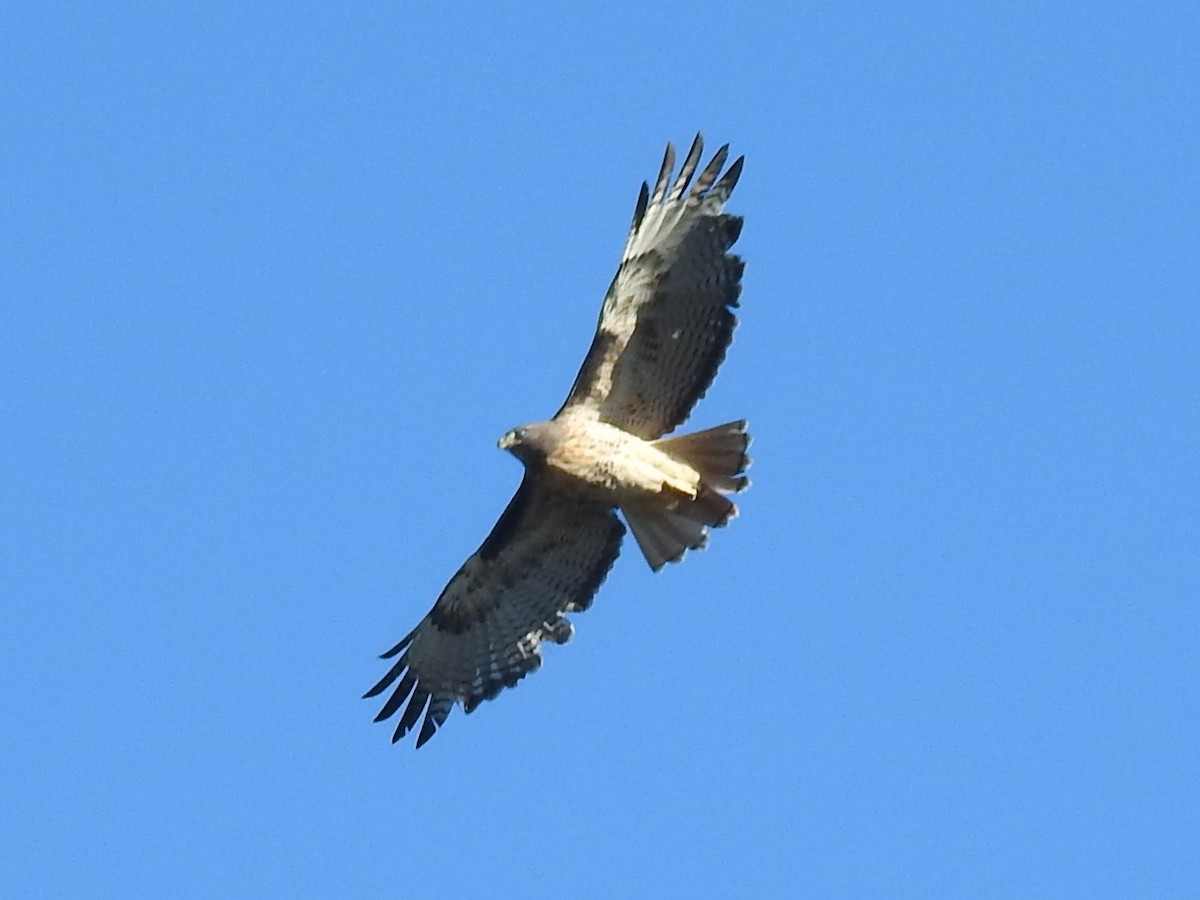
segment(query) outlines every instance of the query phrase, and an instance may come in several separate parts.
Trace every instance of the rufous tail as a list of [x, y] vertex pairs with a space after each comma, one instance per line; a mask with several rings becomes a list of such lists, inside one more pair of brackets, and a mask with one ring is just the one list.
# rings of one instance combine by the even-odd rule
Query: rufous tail
[[654, 446], [695, 469], [701, 475], [701, 483], [695, 499], [670, 511], [651, 506], [623, 507], [623, 511], [638, 544], [652, 569], [657, 572], [665, 563], [679, 561], [688, 550], [706, 547], [708, 527], [722, 527], [737, 515], [737, 506], [723, 494], [740, 492], [750, 485], [745, 472], [751, 464], [746, 452], [750, 442], [745, 420], [739, 420], [698, 432], [655, 441]]

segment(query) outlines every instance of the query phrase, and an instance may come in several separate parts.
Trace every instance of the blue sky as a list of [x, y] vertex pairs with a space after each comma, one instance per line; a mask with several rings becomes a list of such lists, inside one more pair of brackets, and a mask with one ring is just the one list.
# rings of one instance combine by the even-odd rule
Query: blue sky
[[[1187, 896], [1200, 880], [1199, 562], [1200, 119], [1199, 14], [1194, 4], [640, 5], [530, 3], [517, 8], [399, 6], [35, 5], [8, 12], [0, 64], [0, 234], [0, 718], [0, 887], [7, 896], [798, 896]], [[429, 746], [394, 745], [361, 695], [385, 670], [376, 657], [414, 624], [491, 527], [520, 479], [520, 464], [494, 447], [501, 432], [557, 409], [583, 356], [642, 181], [653, 176], [666, 140], [686, 144], [697, 129], [748, 159], [730, 209], [744, 216], [745, 289], [737, 341], [692, 426], [748, 417], [755, 435], [753, 481], [738, 520], [682, 565], [652, 576], [630, 544], [568, 647], [547, 649], [544, 669], [467, 718], [457, 710]]]

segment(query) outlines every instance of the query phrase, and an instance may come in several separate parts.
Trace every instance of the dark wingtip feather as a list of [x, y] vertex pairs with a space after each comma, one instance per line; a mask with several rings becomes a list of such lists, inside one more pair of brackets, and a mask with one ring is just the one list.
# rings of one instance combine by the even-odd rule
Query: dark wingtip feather
[[675, 154], [674, 144], [668, 141], [662, 164], [651, 199], [651, 203], [658, 203], [662, 201], [665, 195], [671, 172], [674, 166]]
[[726, 144], [719, 148], [701, 174], [692, 189], [691, 196], [698, 198], [705, 195], [716, 179], [728, 156], [729, 145]]
[[375, 718], [374, 722], [381, 722], [391, 717], [408, 698], [417, 684], [417, 678], [410, 668], [404, 676]]
[[369, 699], [378, 695], [390, 685], [400, 674], [407, 666], [406, 662], [402, 660], [393, 665], [391, 669], [371, 688], [363, 695], [363, 699]]
[[380, 655], [379, 659], [389, 659], [395, 656], [406, 648], [412, 642], [416, 635], [418, 629], [414, 629], [400, 641], [390, 649]]
[[703, 136], [698, 132], [690, 148], [682, 166], [679, 174], [670, 192], [668, 199], [671, 202], [679, 200], [683, 195], [699, 163], [703, 150]]
[[710, 195], [722, 202], [728, 199], [738, 182], [744, 165], [745, 156], [739, 156], [711, 190]]
[[640, 226], [643, 220], [649, 204], [649, 185], [643, 180], [635, 209], [631, 225], [631, 231], [636, 231]]
[[430, 697], [430, 692], [418, 685], [411, 698], [397, 726], [397, 734], [401, 737], [412, 729], [423, 712]]
[[430, 702], [423, 724], [415, 745], [417, 749], [421, 748], [438, 730], [445, 721], [453, 706], [454, 698], [442, 695], [434, 695]]

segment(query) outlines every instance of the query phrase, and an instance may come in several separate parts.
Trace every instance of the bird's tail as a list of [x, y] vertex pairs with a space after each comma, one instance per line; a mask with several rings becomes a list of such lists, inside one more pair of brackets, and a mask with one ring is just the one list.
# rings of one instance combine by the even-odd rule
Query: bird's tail
[[703, 431], [655, 441], [654, 446], [696, 470], [702, 478], [695, 498], [671, 511], [652, 506], [624, 507], [624, 512], [637, 542], [652, 569], [657, 571], [667, 562], [678, 561], [688, 549], [700, 549], [706, 545], [708, 527], [721, 527], [737, 515], [737, 507], [723, 494], [740, 492], [750, 485], [745, 473], [751, 462], [746, 453], [750, 442], [745, 420], [738, 420]]

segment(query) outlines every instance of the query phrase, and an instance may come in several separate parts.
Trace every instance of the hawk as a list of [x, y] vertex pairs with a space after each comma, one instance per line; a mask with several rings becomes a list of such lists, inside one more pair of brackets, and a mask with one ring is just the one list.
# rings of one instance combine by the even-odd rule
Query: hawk
[[709, 527], [723, 527], [738, 511], [727, 495], [746, 489], [749, 439], [744, 419], [683, 436], [663, 438], [685, 420], [710, 385], [731, 341], [744, 263], [729, 251], [738, 238], [743, 220], [722, 211], [742, 172], [743, 156], [724, 171], [729, 145], [722, 146], [692, 184], [704, 147], [698, 133], [674, 181], [675, 150], [669, 142], [653, 191], [643, 182], [620, 264], [604, 299], [594, 339], [564, 404], [551, 419], [515, 428], [498, 441], [524, 464], [524, 480], [489, 535], [449, 582], [424, 620], [381, 658], [396, 660], [365, 698], [392, 691], [374, 721], [384, 721], [404, 708], [391, 740], [398, 741], [425, 716], [415, 745], [420, 748], [437, 732], [456, 702], [468, 713], [540, 666], [542, 642], [566, 643], [574, 631], [565, 614], [586, 611], [618, 555], [625, 529], [616, 511], [621, 512], [652, 571], [682, 558], [687, 550], [705, 547]]

